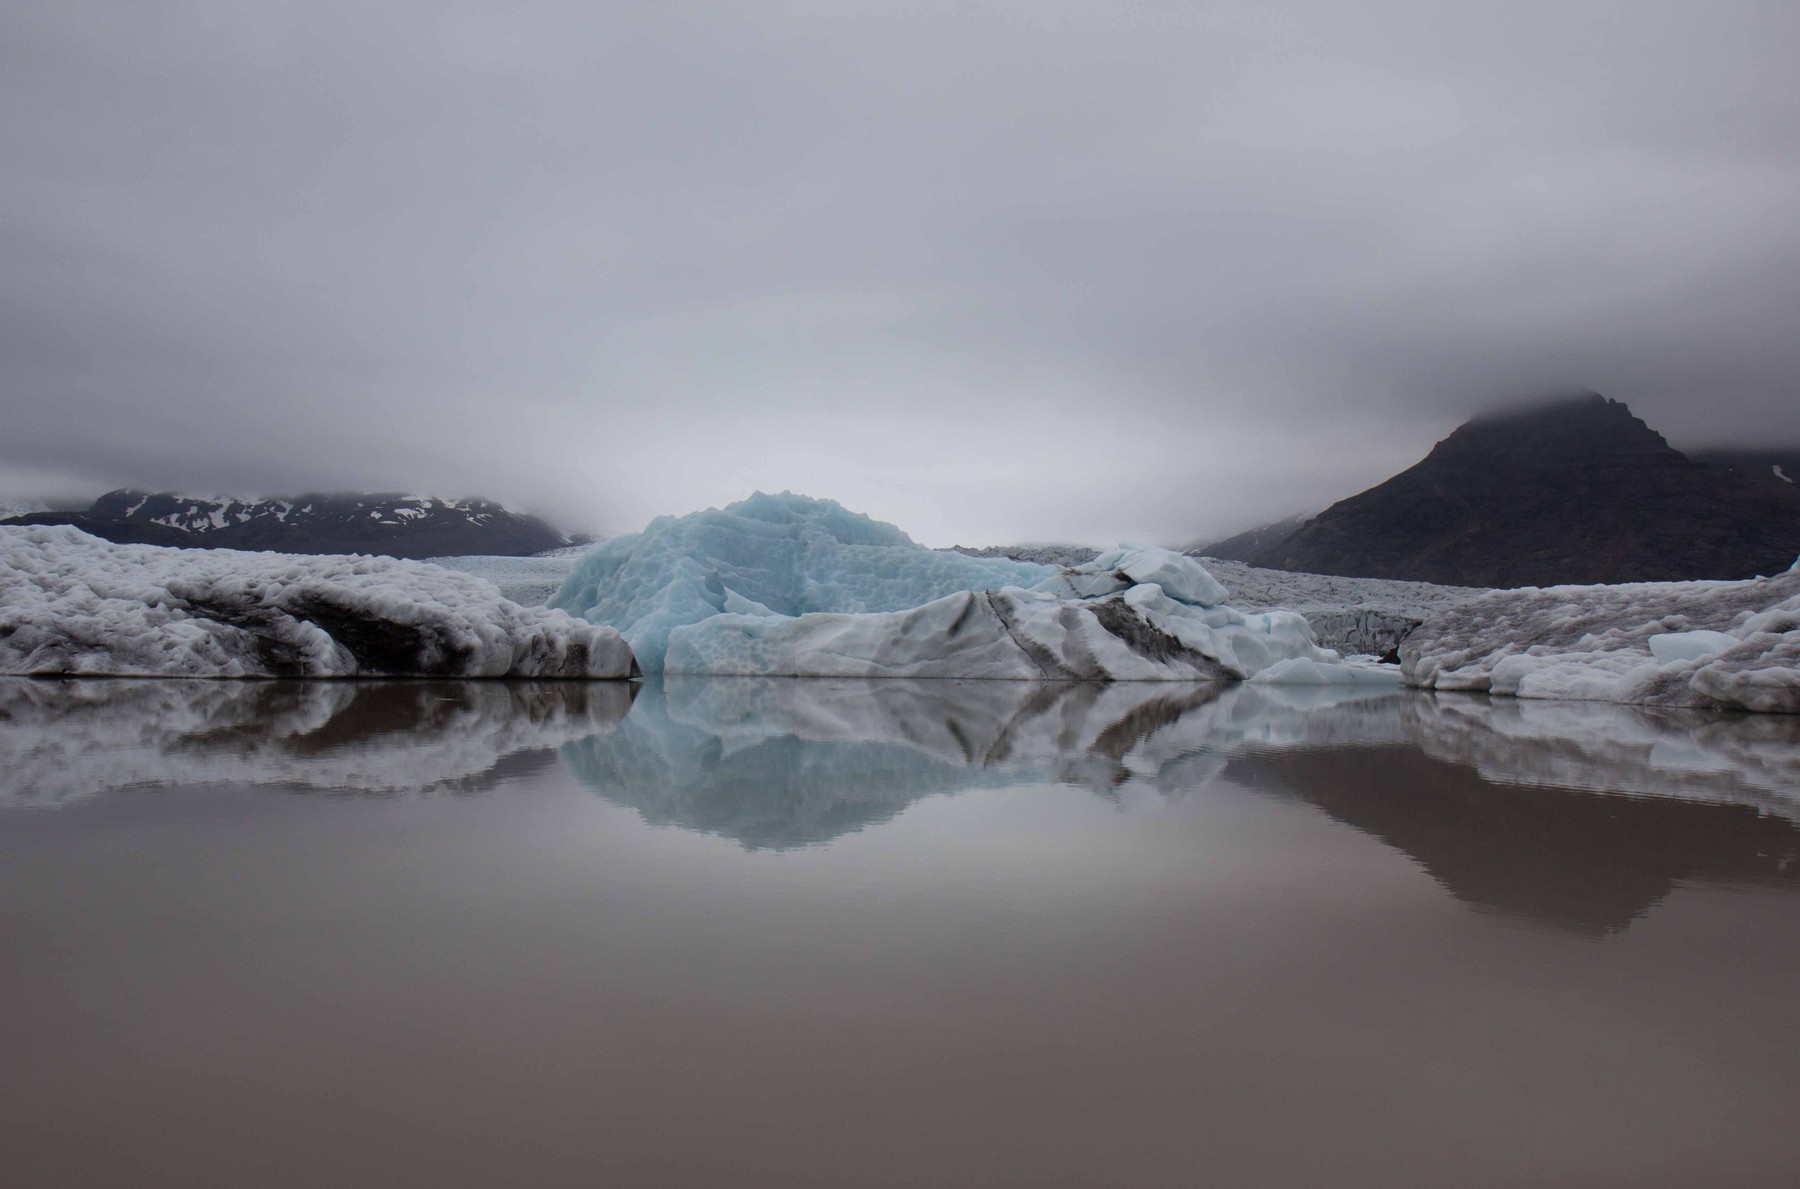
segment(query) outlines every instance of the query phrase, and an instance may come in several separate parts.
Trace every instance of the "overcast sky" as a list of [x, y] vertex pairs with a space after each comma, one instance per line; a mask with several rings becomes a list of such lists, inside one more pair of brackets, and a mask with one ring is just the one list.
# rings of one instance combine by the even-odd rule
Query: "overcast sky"
[[361, 487], [486, 494], [610, 532], [770, 488], [825, 495], [899, 524], [927, 543], [1197, 538], [1332, 502], [1409, 465], [1472, 410], [1515, 394], [1587, 386], [1624, 400], [1677, 445], [1800, 439], [1800, 8], [1785, 3], [1283, 3], [739, 4], [82, 3], [0, 5], [0, 495], [89, 493], [124, 484], [238, 494]]

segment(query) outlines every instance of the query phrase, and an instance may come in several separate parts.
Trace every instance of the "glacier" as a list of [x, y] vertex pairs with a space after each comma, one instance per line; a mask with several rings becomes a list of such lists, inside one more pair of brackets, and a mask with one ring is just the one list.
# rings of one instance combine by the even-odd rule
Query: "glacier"
[[[1302, 680], [1321, 682], [1320, 666], [1337, 665], [1338, 654], [1316, 647], [1304, 617], [1284, 611], [1242, 612], [1225, 605], [1226, 591], [1200, 563], [1169, 550], [1128, 543], [1068, 568], [926, 549], [900, 530], [826, 500], [760, 493], [726, 508], [655, 520], [644, 532], [607, 541], [577, 565], [553, 605], [620, 629], [646, 671], [709, 675], [1090, 680], [1242, 680], [1289, 659], [1312, 663]], [[1338, 681], [1398, 684], [1397, 672], [1345, 671]]]
[[1497, 590], [1444, 610], [1414, 631], [1399, 647], [1405, 683], [1431, 689], [1478, 691], [1529, 699], [1587, 700], [1650, 705], [1800, 714], [1800, 563], [1783, 574], [1750, 580], [1648, 583]]
[[631, 651], [618, 632], [547, 608], [524, 607], [501, 598], [492, 583], [421, 562], [355, 555], [313, 556], [112, 544], [68, 526], [0, 527], [0, 673], [19, 675], [165, 676], [199, 678], [418, 676], [477, 678], [628, 678], [636, 673]]

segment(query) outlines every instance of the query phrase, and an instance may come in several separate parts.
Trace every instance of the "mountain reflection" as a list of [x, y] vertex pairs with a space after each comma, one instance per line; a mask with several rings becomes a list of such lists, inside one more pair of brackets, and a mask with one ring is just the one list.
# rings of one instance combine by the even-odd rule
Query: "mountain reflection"
[[1287, 792], [1410, 855], [1456, 898], [1475, 906], [1596, 936], [1623, 929], [1663, 899], [1681, 880], [1766, 884], [1800, 890], [1800, 718], [1769, 715], [1725, 715], [1661, 708], [1417, 695], [1401, 698], [1396, 719], [1402, 744], [1257, 752], [1233, 761], [1233, 778]]
[[571, 773], [608, 800], [636, 809], [648, 822], [726, 836], [752, 849], [817, 845], [892, 818], [921, 797], [978, 788], [1052, 782], [1075, 783], [1125, 805], [1174, 801], [1219, 778], [1297, 798], [1413, 857], [1452, 895], [1467, 903], [1596, 936], [1625, 927], [1685, 879], [1800, 885], [1800, 720], [1777, 716], [1732, 716], [1586, 704], [1541, 704], [1417, 693], [1364, 695], [1258, 686], [1042, 685], [1008, 682], [818, 681], [672, 678], [648, 689], [616, 732], [571, 743], [562, 752]]
[[358, 682], [286, 681], [269, 682], [0, 678], [0, 804], [44, 804], [114, 788], [151, 785], [231, 784], [384, 793], [431, 789], [475, 791], [554, 762], [554, 748], [571, 739], [611, 730], [629, 709], [637, 687], [622, 682]]
[[1244, 783], [1289, 794], [1413, 857], [1453, 896], [1470, 905], [1595, 936], [1623, 929], [1665, 897], [1679, 881], [1774, 882], [1800, 891], [1800, 829], [1790, 820], [1743, 805], [1662, 797], [1634, 797], [1573, 789], [1487, 781], [1476, 771], [1408, 747], [1328, 748], [1257, 754], [1233, 761], [1228, 774]]

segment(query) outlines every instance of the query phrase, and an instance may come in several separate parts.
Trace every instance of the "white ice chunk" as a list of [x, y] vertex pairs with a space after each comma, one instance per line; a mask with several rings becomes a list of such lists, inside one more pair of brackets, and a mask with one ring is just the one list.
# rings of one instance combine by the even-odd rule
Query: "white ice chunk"
[[1360, 664], [1321, 661], [1305, 657], [1292, 657], [1278, 662], [1252, 676], [1250, 680], [1257, 684], [1312, 686], [1360, 686], [1398, 689], [1401, 684], [1399, 667], [1394, 665]]
[[352, 555], [313, 556], [115, 545], [66, 526], [0, 527], [0, 674], [149, 675], [214, 678], [282, 676], [628, 677], [633, 671], [631, 652], [617, 632], [546, 608], [527, 608], [504, 599], [488, 580], [421, 562]]
[[1653, 657], [1660, 662], [1699, 660], [1717, 655], [1735, 646], [1740, 642], [1736, 637], [1723, 632], [1707, 630], [1695, 630], [1685, 632], [1656, 634], [1649, 638], [1648, 646]]
[[[1070, 571], [1070, 576], [1116, 576], [1116, 589], [1142, 584], [1156, 584], [1171, 599], [1194, 606], [1210, 607], [1226, 603], [1226, 589], [1196, 560], [1173, 551], [1151, 546], [1125, 544], [1115, 549], [1104, 552], [1089, 562]], [[1081, 590], [1080, 594], [1096, 594], [1104, 592]]]

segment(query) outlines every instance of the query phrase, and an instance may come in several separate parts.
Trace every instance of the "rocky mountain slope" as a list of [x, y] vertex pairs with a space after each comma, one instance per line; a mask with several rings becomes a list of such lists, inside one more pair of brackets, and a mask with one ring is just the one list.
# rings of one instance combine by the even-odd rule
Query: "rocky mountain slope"
[[254, 500], [195, 498], [174, 493], [119, 490], [105, 494], [84, 512], [39, 512], [0, 521], [13, 524], [69, 524], [114, 543], [318, 554], [364, 553], [412, 559], [461, 554], [524, 556], [572, 544], [569, 539], [541, 520], [482, 499], [452, 500], [395, 493], [308, 494], [295, 497]]
[[1340, 502], [1250, 559], [1257, 567], [1488, 587], [1739, 578], [1781, 573], [1800, 555], [1800, 489], [1773, 470], [1780, 462], [1727, 453], [1694, 460], [1676, 450], [1621, 403], [1589, 392], [1520, 411], [1474, 419], [1437, 444], [1423, 461], [1375, 488]]
[[1187, 555], [1246, 562], [1280, 544], [1311, 519], [1311, 514], [1300, 514], [1264, 524], [1222, 539], [1196, 543], [1184, 549]]

